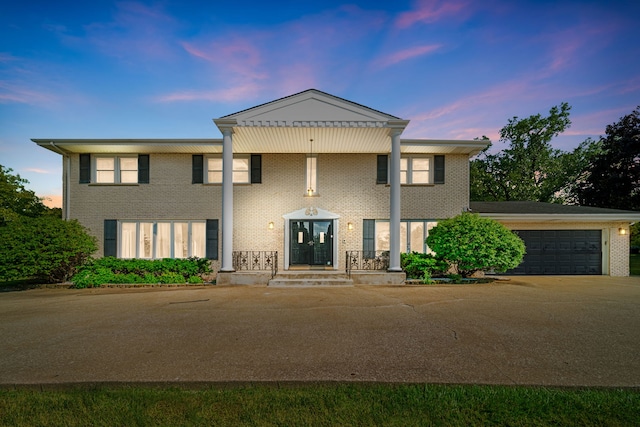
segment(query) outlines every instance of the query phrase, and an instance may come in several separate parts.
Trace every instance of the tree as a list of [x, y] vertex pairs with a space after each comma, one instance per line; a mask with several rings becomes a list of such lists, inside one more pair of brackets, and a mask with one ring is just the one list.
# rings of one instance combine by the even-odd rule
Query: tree
[[500, 272], [516, 267], [521, 263], [525, 252], [524, 242], [514, 233], [497, 221], [471, 213], [465, 212], [457, 216], [440, 222], [431, 230], [427, 239], [427, 244], [438, 256], [451, 264], [462, 276], [467, 277], [480, 270], [494, 270]]
[[544, 117], [538, 114], [522, 119], [515, 117], [509, 119], [508, 124], [500, 130], [500, 141], [510, 144], [507, 148], [495, 154], [489, 153], [489, 146], [471, 163], [471, 201], [498, 201], [523, 200], [547, 202], [560, 201], [565, 183], [575, 181], [575, 177], [581, 173], [585, 165], [584, 157], [589, 150], [589, 142], [570, 153], [551, 148], [552, 139], [567, 129], [571, 123], [569, 116], [571, 107], [566, 102], [551, 108], [548, 116]]
[[0, 228], [0, 281], [28, 278], [34, 278], [43, 279], [49, 282], [60, 282], [68, 280], [76, 271], [97, 249], [96, 241], [76, 220], [70, 221], [65, 221], [60, 218], [45, 215], [35, 218], [26, 217], [10, 220]]
[[12, 175], [13, 170], [0, 165], [0, 225], [11, 219], [16, 218], [20, 216], [35, 217], [45, 214], [48, 209], [36, 195], [34, 192], [25, 188], [25, 184], [29, 184], [27, 180], [23, 179], [18, 175]]
[[12, 173], [12, 169], [0, 166], [0, 281], [29, 278], [43, 279], [51, 282], [68, 280], [75, 272], [78, 266], [85, 262], [97, 248], [95, 239], [76, 221], [62, 221], [60, 209], [48, 209], [33, 192], [25, 187], [28, 181]]
[[623, 117], [617, 122], [606, 127], [606, 136], [600, 139], [601, 150], [592, 160], [583, 179], [579, 182], [575, 191], [580, 204], [590, 206], [631, 210], [640, 210], [640, 105], [633, 112]]

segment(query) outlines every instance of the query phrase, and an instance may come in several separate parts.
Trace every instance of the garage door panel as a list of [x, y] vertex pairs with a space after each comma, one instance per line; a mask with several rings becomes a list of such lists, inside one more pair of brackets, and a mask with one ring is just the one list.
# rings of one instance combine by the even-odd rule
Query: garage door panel
[[554, 274], [563, 275], [568, 275], [573, 274], [572, 271], [572, 267], [569, 263], [569, 265], [563, 265], [558, 267], [557, 269], [557, 273]]
[[555, 275], [588, 274], [597, 275], [602, 273], [601, 234], [601, 230], [515, 230], [525, 243], [527, 252], [522, 263], [515, 269], [509, 271], [508, 274], [521, 274], [538, 275], [542, 274]]

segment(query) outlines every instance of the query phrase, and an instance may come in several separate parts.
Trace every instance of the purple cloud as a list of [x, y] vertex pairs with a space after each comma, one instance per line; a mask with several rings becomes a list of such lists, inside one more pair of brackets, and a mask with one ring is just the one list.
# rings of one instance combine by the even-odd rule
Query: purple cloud
[[410, 27], [417, 23], [431, 23], [436, 22], [448, 17], [467, 13], [469, 6], [467, 1], [454, 0], [450, 1], [444, 0], [418, 0], [414, 9], [399, 14], [395, 22], [396, 27], [403, 29]]
[[382, 57], [375, 62], [381, 67], [385, 67], [393, 65], [411, 59], [425, 55], [433, 52], [439, 49], [442, 45], [437, 44], [433, 45], [427, 45], [417, 46], [410, 48], [404, 49]]

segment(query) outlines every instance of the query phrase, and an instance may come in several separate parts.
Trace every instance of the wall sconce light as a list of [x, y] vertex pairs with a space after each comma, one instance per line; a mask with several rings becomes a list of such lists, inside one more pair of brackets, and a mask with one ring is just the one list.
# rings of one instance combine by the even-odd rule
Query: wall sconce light
[[627, 230], [624, 228], [622, 227], [618, 229], [619, 235], [625, 235], [627, 234]]
[[274, 222], [272, 221], [268, 223], [268, 228], [269, 230], [273, 230], [274, 228]]
[[348, 230], [353, 230], [354, 227], [352, 222], [348, 222], [347, 227]]

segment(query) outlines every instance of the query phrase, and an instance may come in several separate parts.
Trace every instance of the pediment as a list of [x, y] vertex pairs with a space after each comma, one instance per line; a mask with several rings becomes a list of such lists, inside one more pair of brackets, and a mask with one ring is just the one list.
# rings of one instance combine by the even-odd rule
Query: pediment
[[314, 89], [305, 91], [223, 117], [222, 119], [236, 119], [238, 126], [290, 126], [303, 125], [314, 122], [330, 123], [345, 122], [359, 122], [380, 123], [399, 119], [396, 117], [364, 106]]

